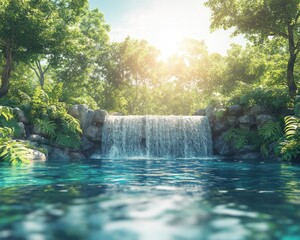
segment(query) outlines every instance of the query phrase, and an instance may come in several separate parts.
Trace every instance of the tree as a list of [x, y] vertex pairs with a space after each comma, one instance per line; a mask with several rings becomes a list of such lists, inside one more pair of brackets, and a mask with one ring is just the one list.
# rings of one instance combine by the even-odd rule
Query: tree
[[104, 78], [103, 67], [107, 61], [107, 54], [109, 47], [109, 37], [108, 33], [110, 29], [109, 25], [105, 23], [103, 14], [97, 9], [88, 11], [83, 14], [79, 22], [77, 31], [70, 35], [67, 40], [67, 48], [62, 48], [59, 55], [60, 57], [59, 61], [56, 61], [54, 66], [55, 78], [58, 82], [63, 82], [65, 92], [64, 97], [67, 102], [71, 98], [85, 97], [96, 98], [100, 95], [101, 87], [101, 82]]
[[112, 43], [110, 49], [109, 58], [105, 66], [105, 80], [109, 83], [105, 85], [109, 88], [110, 95], [115, 90], [121, 90], [124, 98], [127, 101], [126, 112], [132, 114], [141, 113], [143, 109], [146, 109], [145, 105], [149, 103], [148, 98], [149, 97], [148, 90], [152, 87], [156, 80], [159, 67], [158, 61], [159, 51], [144, 40], [136, 40], [128, 37], [122, 42], [116, 43]]
[[34, 0], [25, 0], [21, 1], [17, 0], [1, 0], [0, 5], [0, 50], [5, 60], [5, 62], [2, 73], [0, 93], [0, 97], [5, 96], [9, 89], [11, 72], [15, 61], [27, 62], [30, 60], [37, 60], [40, 54], [51, 54], [53, 50], [60, 40], [61, 43], [68, 32], [68, 27], [70, 23], [75, 23], [78, 17], [87, 6], [87, 0], [42, 0], [38, 1]]
[[211, 28], [223, 28], [225, 29], [234, 28], [236, 34], [245, 34], [246, 37], [251, 40], [266, 39], [269, 37], [278, 38], [284, 38], [287, 42], [287, 47], [289, 51], [289, 57], [286, 70], [286, 74], [287, 84], [291, 97], [296, 96], [297, 88], [294, 77], [294, 71], [295, 65], [300, 49], [300, 0], [252, 0], [254, 1], [242, 0], [238, 1], [234, 0], [229, 0], [225, 1], [221, 0], [208, 0], [206, 4], [212, 11], [212, 19]]

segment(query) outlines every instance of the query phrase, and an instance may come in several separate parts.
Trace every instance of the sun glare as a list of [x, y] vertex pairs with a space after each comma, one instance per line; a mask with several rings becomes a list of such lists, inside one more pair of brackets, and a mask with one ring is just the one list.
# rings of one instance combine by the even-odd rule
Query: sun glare
[[[200, 41], [204, 40], [208, 48], [209, 52], [217, 52], [225, 55], [229, 45], [235, 41], [229, 38], [230, 33], [226, 31], [219, 31], [211, 33], [209, 28], [210, 22], [210, 10], [203, 5], [204, 0], [163, 0], [151, 0], [148, 6], [129, 12], [124, 18], [121, 25], [117, 28], [112, 28], [112, 40], [121, 41], [128, 36], [139, 39], [144, 39], [160, 50], [162, 59], [166, 59], [171, 55], [179, 51], [180, 43], [187, 38], [192, 38]], [[240, 39], [234, 42], [240, 43]]]
[[[193, 4], [186, 4], [182, 1], [174, 1], [173, 4], [166, 4], [160, 3], [160, 5], [152, 9], [151, 13], [149, 12], [152, 16], [152, 22], [147, 31], [148, 35], [149, 42], [158, 48], [161, 52], [161, 58], [166, 58], [171, 55], [179, 51], [179, 46], [181, 41], [186, 38], [198, 38], [201, 37], [196, 35], [200, 31], [196, 31], [197, 27], [199, 29], [205, 27], [201, 25], [201, 20], [199, 23], [199, 15], [201, 15], [201, 10], [200, 12], [201, 4], [197, 1], [192, 1], [197, 3], [197, 5]], [[146, 21], [144, 25], [148, 25]]]

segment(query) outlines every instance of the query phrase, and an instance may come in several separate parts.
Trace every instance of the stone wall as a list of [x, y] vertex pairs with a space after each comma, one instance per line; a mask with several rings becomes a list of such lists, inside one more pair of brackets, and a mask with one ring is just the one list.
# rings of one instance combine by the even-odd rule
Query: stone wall
[[[238, 150], [232, 142], [225, 141], [224, 137], [226, 132], [231, 128], [238, 129], [244, 129], [257, 132], [267, 121], [275, 121], [278, 117], [282, 117], [294, 114], [293, 110], [285, 109], [270, 109], [257, 105], [250, 107], [245, 107], [241, 105], [233, 105], [226, 108], [216, 108], [212, 106], [197, 111], [195, 115], [207, 116], [210, 122], [212, 133], [214, 154], [222, 156], [244, 158], [251, 158], [256, 159], [261, 157], [260, 151], [252, 144], [248, 144]], [[104, 110], [91, 110], [85, 105], [74, 105], [69, 110], [69, 114], [79, 120], [82, 129], [81, 148], [76, 151], [64, 148], [50, 144], [48, 140], [30, 124], [21, 110], [17, 108], [12, 108], [15, 114], [21, 131], [17, 138], [21, 141], [28, 141], [33, 145], [47, 150], [47, 156], [38, 151], [32, 151], [32, 160], [40, 160], [44, 161], [47, 158], [52, 159], [71, 160], [76, 160], [89, 158], [94, 153], [100, 152], [102, 128], [104, 123], [105, 117], [109, 114]], [[269, 148], [271, 153], [273, 144], [270, 144]]]
[[74, 105], [69, 109], [68, 113], [72, 116], [80, 121], [81, 128], [83, 133], [81, 141], [81, 151], [86, 157], [90, 157], [94, 153], [100, 150], [102, 133], [102, 128], [104, 123], [105, 117], [109, 114], [104, 110], [93, 110], [89, 109], [86, 105]]
[[18, 108], [11, 108], [15, 114], [20, 130], [18, 136], [15, 136], [16, 140], [22, 142], [29, 143], [37, 149], [43, 149], [46, 151], [32, 150], [30, 155], [30, 159], [34, 161], [44, 161], [47, 159], [72, 160], [77, 160], [89, 158], [92, 154], [100, 150], [101, 140], [101, 136], [102, 128], [105, 118], [108, 113], [103, 110], [97, 110], [95, 111], [90, 109], [85, 105], [73, 105], [69, 110], [69, 114], [79, 120], [83, 132], [81, 140], [81, 148], [77, 150], [74, 150], [66, 148], [62, 148], [49, 142], [49, 140], [43, 136], [39, 129], [33, 127], [33, 126], [27, 119], [24, 113]]
[[[242, 159], [254, 159], [261, 158], [262, 156], [259, 149], [253, 144], [246, 145], [240, 149], [237, 149], [232, 142], [225, 141], [224, 137], [226, 132], [231, 128], [238, 129], [244, 129], [257, 132], [267, 121], [275, 121], [279, 117], [283, 117], [287, 115], [294, 115], [293, 111], [288, 109], [272, 109], [263, 107], [259, 105], [255, 105], [251, 107], [245, 107], [241, 105], [233, 105], [226, 108], [216, 108], [212, 106], [209, 106], [205, 109], [198, 110], [195, 114], [196, 115], [208, 116], [211, 125], [213, 141], [214, 154], [222, 156], [235, 157]], [[270, 144], [269, 149], [272, 157], [274, 143]]]

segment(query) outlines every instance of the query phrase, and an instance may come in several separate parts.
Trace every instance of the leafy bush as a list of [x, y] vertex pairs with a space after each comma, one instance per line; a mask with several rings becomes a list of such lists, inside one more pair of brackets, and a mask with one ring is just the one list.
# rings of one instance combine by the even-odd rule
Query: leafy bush
[[256, 147], [257, 147], [261, 144], [259, 140], [258, 142], [257, 139], [259, 139], [256, 132], [245, 129], [233, 128], [231, 128], [225, 132], [224, 139], [227, 142], [229, 142], [233, 143], [233, 147], [238, 150], [242, 149], [242, 148], [248, 144], [253, 145]]
[[6, 141], [0, 142], [0, 159], [5, 162], [7, 162], [14, 165], [20, 163], [29, 163], [30, 161], [28, 158], [28, 153], [29, 155], [28, 149], [22, 143], [12, 140], [8, 140], [10, 141]]
[[285, 131], [284, 137], [282, 137], [279, 141], [279, 142], [278, 146], [276, 150], [278, 155], [284, 160], [288, 161], [296, 159], [300, 157], [300, 118], [293, 116], [289, 116], [285, 117], [285, 126], [284, 133]]
[[80, 147], [80, 135], [82, 132], [80, 126], [79, 121], [67, 113], [66, 108], [66, 104], [59, 102], [59, 95], [61, 94], [60, 87], [54, 88], [48, 88], [47, 92], [48, 91], [51, 97], [41, 88], [37, 87], [32, 97], [31, 106], [30, 117], [36, 129], [45, 136], [50, 139], [51, 142], [58, 145], [62, 147], [72, 148], [76, 149]]
[[10, 127], [6, 127], [10, 125], [11, 125], [11, 121], [15, 121], [12, 109], [7, 107], [2, 107], [1, 105], [0, 110], [0, 120], [1, 118], [0, 125], [0, 160], [6, 162], [13, 164], [22, 163], [27, 163], [29, 162], [28, 157], [28, 148], [23, 144], [19, 142], [12, 140], [12, 138], [14, 134], [14, 129]]
[[274, 142], [275, 142], [282, 137], [283, 133], [281, 124], [278, 120], [277, 122], [271, 121], [267, 121], [258, 131], [259, 135], [262, 136], [264, 141], [263, 142], [260, 147], [260, 152], [266, 156], [270, 155], [269, 154], [269, 145]]
[[283, 107], [287, 107], [292, 105], [292, 100], [289, 95], [286, 87], [280, 86], [259, 86], [255, 87], [252, 85], [243, 84], [243, 87], [239, 87], [233, 92], [229, 103], [234, 104], [242, 104], [247, 106], [251, 106], [257, 104], [266, 107], [270, 107], [276, 109]]

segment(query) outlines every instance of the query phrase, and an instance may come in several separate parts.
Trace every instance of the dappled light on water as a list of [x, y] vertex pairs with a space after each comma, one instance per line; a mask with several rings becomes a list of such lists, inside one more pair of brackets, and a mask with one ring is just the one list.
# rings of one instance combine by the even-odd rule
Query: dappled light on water
[[154, 159], [127, 159], [111, 160], [107, 159], [73, 163], [57, 161], [33, 165], [26, 171], [21, 167], [12, 169], [4, 166], [0, 167], [1, 186], [0, 208], [2, 215], [0, 222], [0, 239], [121, 239], [245, 239], [271, 239], [294, 238], [300, 234], [299, 222], [300, 216], [297, 186], [300, 180], [300, 169], [299, 165], [283, 167], [277, 163], [249, 161], [213, 159], [164, 160]]

